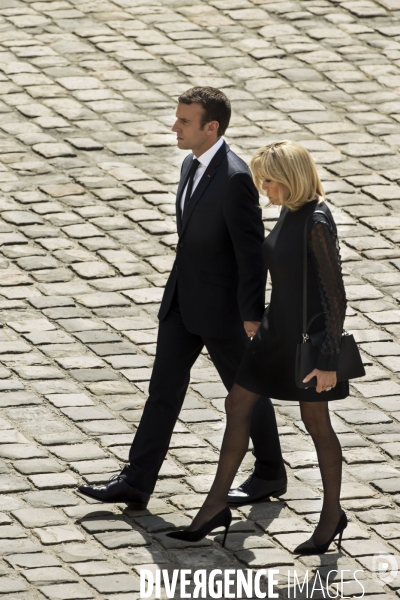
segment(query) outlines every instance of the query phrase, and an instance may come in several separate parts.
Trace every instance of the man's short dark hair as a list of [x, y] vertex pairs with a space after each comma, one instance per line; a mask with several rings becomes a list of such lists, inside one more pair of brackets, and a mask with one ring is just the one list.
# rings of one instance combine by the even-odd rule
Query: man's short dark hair
[[223, 136], [229, 124], [231, 115], [231, 105], [229, 100], [225, 94], [217, 88], [209, 87], [194, 87], [183, 93], [178, 99], [178, 103], [188, 104], [197, 103], [201, 105], [204, 111], [201, 123], [201, 129], [209, 122], [216, 121], [219, 123], [218, 135]]

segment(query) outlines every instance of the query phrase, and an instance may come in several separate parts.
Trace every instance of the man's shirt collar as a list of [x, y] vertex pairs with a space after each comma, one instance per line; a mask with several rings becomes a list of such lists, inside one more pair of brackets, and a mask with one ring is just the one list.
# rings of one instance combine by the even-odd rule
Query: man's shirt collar
[[208, 167], [208, 166], [215, 155], [222, 146], [225, 140], [221, 137], [216, 143], [199, 157], [197, 159], [203, 167]]

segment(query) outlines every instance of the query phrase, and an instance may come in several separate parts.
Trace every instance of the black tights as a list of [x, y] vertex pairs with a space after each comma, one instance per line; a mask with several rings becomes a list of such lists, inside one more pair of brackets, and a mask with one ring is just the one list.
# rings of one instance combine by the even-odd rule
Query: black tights
[[[196, 530], [204, 523], [210, 519], [227, 505], [227, 495], [242, 461], [248, 449], [251, 412], [260, 396], [235, 384], [228, 395], [225, 404], [227, 420], [216, 476], [209, 493], [202, 507], [192, 523], [189, 529]], [[324, 493], [324, 500], [319, 523], [313, 535], [314, 542], [320, 544], [326, 541], [332, 534], [340, 517], [340, 497], [342, 454], [339, 441], [331, 425], [328, 406], [328, 402], [300, 402], [301, 416], [305, 426], [312, 438], [316, 448], [322, 478]]]
[[331, 425], [328, 402], [300, 402], [301, 416], [306, 429], [312, 438], [316, 449], [323, 486], [324, 495], [322, 509], [318, 525], [313, 535], [313, 539], [316, 544], [320, 544], [326, 541], [332, 534], [340, 517], [341, 512], [340, 503], [340, 495], [342, 472], [342, 452], [339, 440]]

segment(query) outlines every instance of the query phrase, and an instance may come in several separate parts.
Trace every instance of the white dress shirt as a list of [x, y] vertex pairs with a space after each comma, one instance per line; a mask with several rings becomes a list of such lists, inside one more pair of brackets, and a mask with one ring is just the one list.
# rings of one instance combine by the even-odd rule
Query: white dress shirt
[[[224, 141], [222, 136], [213, 146], [199, 157], [197, 159], [200, 163], [197, 169], [193, 180], [192, 195], [200, 181], [212, 159], [223, 144]], [[184, 203], [188, 184], [187, 183], [181, 196], [180, 204], [182, 213], [183, 214]], [[194, 155], [193, 159], [197, 158]]]

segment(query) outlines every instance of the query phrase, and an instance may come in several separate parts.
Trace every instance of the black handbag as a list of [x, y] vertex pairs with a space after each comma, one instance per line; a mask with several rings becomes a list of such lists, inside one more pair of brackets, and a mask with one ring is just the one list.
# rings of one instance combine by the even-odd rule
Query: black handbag
[[[307, 322], [307, 240], [308, 222], [310, 215], [306, 221], [304, 230], [303, 249], [303, 300], [302, 343], [297, 344], [296, 354], [295, 375], [295, 380], [297, 387], [306, 389], [310, 387], [315, 387], [317, 383], [317, 378], [313, 377], [309, 382], [303, 383], [304, 378], [315, 369], [316, 364], [319, 352], [319, 348], [325, 336], [325, 331], [309, 334], [308, 332], [314, 319], [326, 313], [319, 313], [315, 315]], [[339, 382], [364, 376], [365, 372], [359, 350], [355, 341], [354, 336], [344, 331], [342, 335], [338, 360], [337, 377], [337, 381]], [[330, 218], [322, 211], [313, 211], [323, 214], [326, 218]]]

